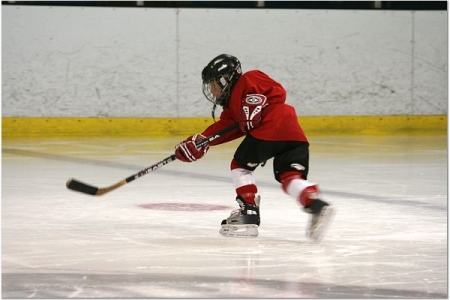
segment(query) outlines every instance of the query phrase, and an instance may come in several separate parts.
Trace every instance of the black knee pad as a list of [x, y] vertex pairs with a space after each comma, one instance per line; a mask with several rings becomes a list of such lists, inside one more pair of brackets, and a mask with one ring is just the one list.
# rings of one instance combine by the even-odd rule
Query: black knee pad
[[308, 174], [309, 170], [309, 143], [299, 143], [299, 145], [293, 149], [289, 151], [282, 153], [279, 155], [275, 156], [273, 164], [274, 178], [279, 182], [281, 182], [280, 177], [281, 174], [288, 171], [296, 171], [300, 173], [304, 179], [307, 179]]

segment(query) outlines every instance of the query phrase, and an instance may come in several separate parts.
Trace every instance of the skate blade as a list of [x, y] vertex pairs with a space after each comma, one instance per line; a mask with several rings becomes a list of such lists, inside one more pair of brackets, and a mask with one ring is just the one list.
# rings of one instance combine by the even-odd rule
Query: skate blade
[[309, 237], [313, 242], [318, 243], [322, 240], [325, 235], [325, 234], [334, 218], [335, 214], [335, 209], [330, 206], [326, 206], [328, 207], [324, 207], [321, 213], [321, 219], [319, 223], [314, 229], [309, 229], [307, 233], [307, 237]]
[[226, 224], [228, 225], [222, 225], [222, 227], [219, 232], [222, 236], [231, 237], [235, 237], [250, 238], [257, 237], [259, 233], [258, 230], [258, 225], [254, 224], [242, 225], [232, 225]]

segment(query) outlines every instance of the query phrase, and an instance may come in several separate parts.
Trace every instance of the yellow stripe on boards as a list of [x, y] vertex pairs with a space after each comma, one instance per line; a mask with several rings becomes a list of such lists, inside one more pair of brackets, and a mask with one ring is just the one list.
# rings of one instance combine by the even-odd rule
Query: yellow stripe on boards
[[299, 117], [299, 121], [307, 135], [373, 135], [410, 134], [447, 134], [447, 116], [443, 115], [435, 116], [347, 116]]
[[[41, 137], [153, 137], [188, 136], [202, 131], [214, 121], [210, 118], [106, 118], [102, 117], [92, 118], [73, 118], [65, 117], [49, 118], [27, 117], [20, 118], [4, 117], [2, 121], [2, 138]], [[298, 118], [307, 136], [318, 135], [375, 135], [412, 134], [447, 134], [447, 115], [437, 115], [435, 116], [302, 116]]]
[[207, 118], [105, 118], [3, 118], [2, 123], [2, 136], [5, 137], [142, 137], [159, 137], [181, 135], [196, 133], [199, 129], [207, 126], [212, 122]]

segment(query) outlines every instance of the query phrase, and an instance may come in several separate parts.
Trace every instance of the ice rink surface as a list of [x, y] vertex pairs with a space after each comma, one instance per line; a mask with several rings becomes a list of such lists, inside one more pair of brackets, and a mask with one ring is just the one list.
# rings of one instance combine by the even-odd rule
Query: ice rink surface
[[305, 231], [308, 217], [291, 198], [284, 194], [272, 175], [272, 160], [263, 168], [258, 168], [255, 173], [262, 199], [260, 236], [252, 239], [226, 238], [219, 235], [220, 223], [237, 205], [228, 167], [237, 142], [213, 147], [202, 160], [191, 164], [175, 161], [101, 197], [94, 197], [67, 190], [65, 184], [70, 177], [101, 187], [113, 184], [171, 155], [175, 144], [183, 138], [113, 139], [2, 139], [2, 298], [391, 298], [448, 298], [447, 189], [447, 136], [311, 136], [310, 180], [321, 185], [324, 200], [336, 206], [337, 214], [324, 240], [319, 245], [306, 240]]

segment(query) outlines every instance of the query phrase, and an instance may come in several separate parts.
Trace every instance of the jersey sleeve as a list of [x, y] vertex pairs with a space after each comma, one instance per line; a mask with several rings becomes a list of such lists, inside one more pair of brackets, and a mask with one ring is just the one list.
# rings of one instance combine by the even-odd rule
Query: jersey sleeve
[[[220, 119], [208, 127], [201, 133], [205, 136], [209, 136], [214, 134], [219, 131], [236, 123], [231, 117], [227, 108], [224, 108], [220, 116]], [[238, 128], [220, 137], [213, 141], [208, 145], [212, 146], [222, 144], [236, 139], [241, 137], [245, 134]]]

